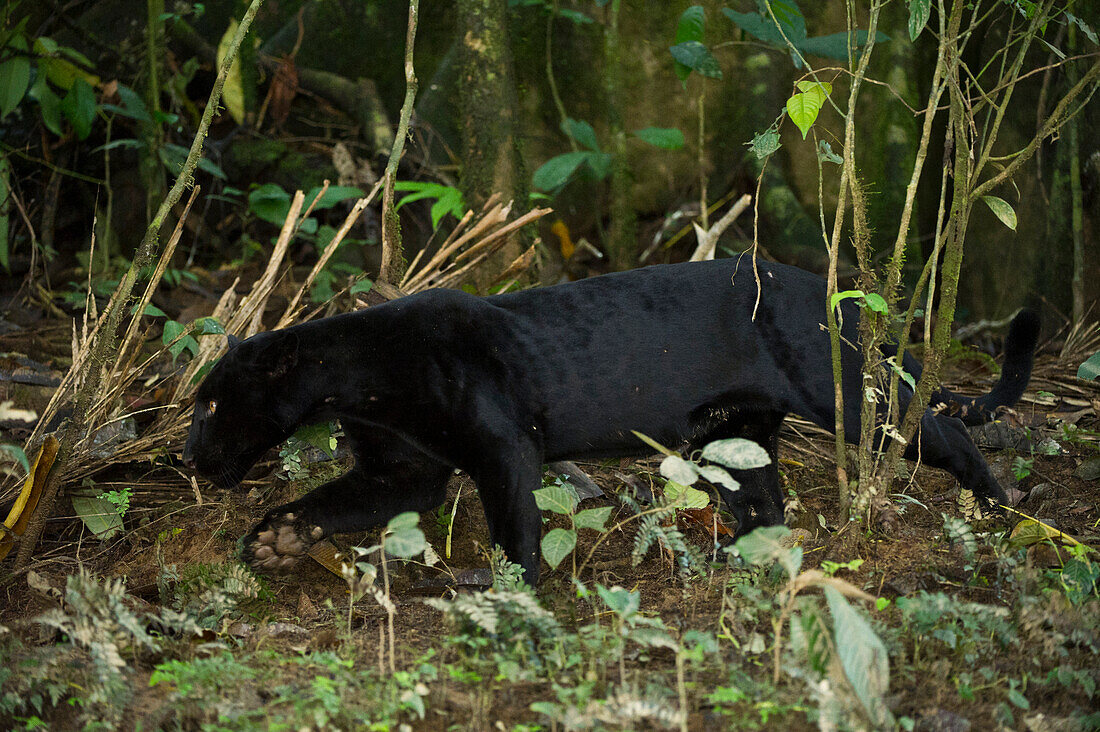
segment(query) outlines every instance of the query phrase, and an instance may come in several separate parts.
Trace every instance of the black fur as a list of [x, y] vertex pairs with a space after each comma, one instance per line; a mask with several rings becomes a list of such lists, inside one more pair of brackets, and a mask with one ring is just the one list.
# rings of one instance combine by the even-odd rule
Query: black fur
[[[493, 540], [536, 581], [541, 520], [531, 492], [540, 485], [541, 466], [548, 461], [645, 454], [645, 448], [630, 432], [636, 429], [669, 446], [743, 435], [766, 447], [773, 464], [735, 475], [743, 487], [737, 494], [718, 488], [743, 531], [783, 521], [776, 460], [777, 434], [785, 414], [796, 413], [830, 430], [835, 422], [828, 333], [824, 329], [825, 284], [821, 278], [790, 266], [761, 263], [762, 294], [755, 322], [751, 317], [758, 290], [750, 266], [738, 271], [733, 259], [639, 269], [557, 286], [484, 298], [448, 290], [430, 291], [365, 310], [257, 335], [231, 348], [200, 386], [184, 459], [221, 486], [233, 486], [266, 450], [282, 441], [301, 425], [339, 417], [357, 459], [350, 473], [269, 514], [245, 541], [245, 558], [258, 569], [287, 570], [318, 536], [364, 529], [381, 524], [400, 511], [432, 509], [443, 501], [446, 481], [455, 466], [469, 473], [477, 483]], [[925, 413], [919, 434], [919, 456], [925, 464], [947, 470], [991, 506], [1006, 498], [958, 417]], [[1038, 331], [1036, 317], [1024, 313], [1011, 327], [1003, 376], [989, 396], [971, 400], [942, 390], [935, 396], [970, 421], [988, 419], [996, 407], [1014, 404], [1026, 386]], [[855, 347], [860, 310], [847, 300], [842, 305], [846, 439], [858, 440], [861, 360]], [[906, 357], [905, 370], [919, 375], [920, 364]], [[912, 391], [900, 384], [903, 410]], [[918, 457], [916, 440], [905, 456]]]

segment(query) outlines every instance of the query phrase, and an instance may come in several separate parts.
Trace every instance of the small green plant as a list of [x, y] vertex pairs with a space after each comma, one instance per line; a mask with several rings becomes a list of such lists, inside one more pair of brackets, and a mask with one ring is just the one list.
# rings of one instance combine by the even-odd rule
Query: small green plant
[[827, 560], [821, 561], [821, 570], [828, 576], [834, 576], [839, 570], [846, 570], [854, 572], [859, 570], [864, 562], [864, 559], [855, 559], [847, 562], [835, 562]]
[[461, 190], [454, 187], [432, 182], [406, 181], [397, 181], [394, 185], [394, 191], [409, 191], [408, 195], [402, 197], [393, 209], [396, 211], [406, 204], [423, 199], [436, 199], [430, 210], [433, 230], [438, 228], [440, 222], [445, 215], [452, 215], [456, 220], [462, 218], [467, 209]]
[[574, 487], [566, 480], [559, 476], [542, 488], [534, 491], [535, 500], [540, 510], [547, 510], [569, 518], [571, 527], [567, 529], [563, 528], [553, 528], [542, 537], [541, 546], [542, 556], [552, 568], [556, 569], [565, 557], [573, 555], [574, 559], [573, 569], [575, 574], [576, 568], [575, 550], [577, 543], [577, 534], [580, 529], [590, 529], [602, 533], [606, 528], [606, 522], [612, 510], [611, 506], [576, 511], [580, 499]]
[[[404, 512], [391, 519], [384, 530], [379, 544], [364, 548], [352, 547], [355, 559], [342, 565], [342, 573], [349, 590], [347, 633], [351, 637], [353, 606], [359, 600], [369, 592], [387, 614], [389, 666], [391, 674], [396, 672], [394, 617], [397, 609], [390, 596], [389, 575], [386, 554], [405, 559], [410, 559], [425, 552], [429, 547], [423, 533], [418, 527], [419, 515], [415, 512]], [[360, 559], [375, 552], [379, 554], [383, 588], [375, 587], [375, 581], [379, 573], [376, 565]]]
[[[738, 540], [729, 550], [751, 565], [763, 566], [780, 565], [788, 579], [780, 593], [781, 611], [771, 620], [775, 633], [773, 671], [773, 682], [779, 682], [782, 629], [790, 623], [790, 650], [806, 663], [796, 667], [818, 701], [819, 713], [834, 724], [846, 721], [856, 727], [868, 722], [875, 728], [892, 725], [893, 719], [884, 699], [889, 685], [889, 662], [885, 646], [868, 622], [849, 604], [846, 597], [873, 601], [871, 596], [842, 579], [828, 576], [820, 570], [802, 570], [802, 547], [788, 545], [789, 528], [781, 526], [759, 528]], [[805, 591], [812, 588], [823, 589], [832, 619], [831, 628], [818, 603], [805, 601]]]
[[310, 472], [304, 463], [306, 449], [310, 447], [318, 449], [330, 459], [334, 458], [334, 452], [338, 444], [336, 436], [337, 430], [336, 424], [332, 422], [301, 426], [280, 448], [279, 453], [282, 475], [289, 480], [300, 480], [309, 476]]

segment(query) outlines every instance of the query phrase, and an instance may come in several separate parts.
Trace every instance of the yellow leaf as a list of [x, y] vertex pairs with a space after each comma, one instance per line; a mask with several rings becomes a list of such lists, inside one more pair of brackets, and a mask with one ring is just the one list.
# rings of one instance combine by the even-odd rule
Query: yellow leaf
[[58, 441], [52, 436], [47, 436], [37, 455], [21, 491], [0, 530], [0, 559], [6, 557], [13, 545], [15, 536], [21, 536], [25, 530], [31, 516], [36, 508], [47, 478], [55, 460], [59, 447]]
[[[239, 55], [233, 62], [229, 69], [223, 86], [222, 101], [229, 113], [238, 124], [242, 124], [245, 117], [245, 97]], [[233, 18], [219, 43], [217, 51], [217, 63], [220, 68], [238, 27], [238, 22]]]

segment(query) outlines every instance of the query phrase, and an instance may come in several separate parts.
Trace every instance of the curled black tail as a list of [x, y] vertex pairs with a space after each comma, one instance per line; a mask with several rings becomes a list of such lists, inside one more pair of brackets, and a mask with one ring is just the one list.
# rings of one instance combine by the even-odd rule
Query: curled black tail
[[959, 417], [966, 425], [978, 425], [994, 419], [997, 408], [1013, 406], [1023, 394], [1029, 381], [1040, 332], [1040, 320], [1036, 311], [1022, 310], [1011, 322], [1005, 345], [1005, 358], [1000, 378], [988, 394], [974, 398], [962, 396], [945, 389], [938, 390], [933, 396], [932, 405], [947, 405], [944, 413]]

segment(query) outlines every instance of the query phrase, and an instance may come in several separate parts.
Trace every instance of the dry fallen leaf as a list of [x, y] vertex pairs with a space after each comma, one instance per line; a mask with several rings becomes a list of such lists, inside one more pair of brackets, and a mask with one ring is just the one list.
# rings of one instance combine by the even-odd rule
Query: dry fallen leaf
[[14, 543], [14, 538], [23, 534], [31, 516], [36, 508], [47, 478], [56, 457], [59, 447], [58, 441], [52, 436], [47, 436], [33, 464], [22, 489], [0, 530], [0, 559], [6, 557]]

